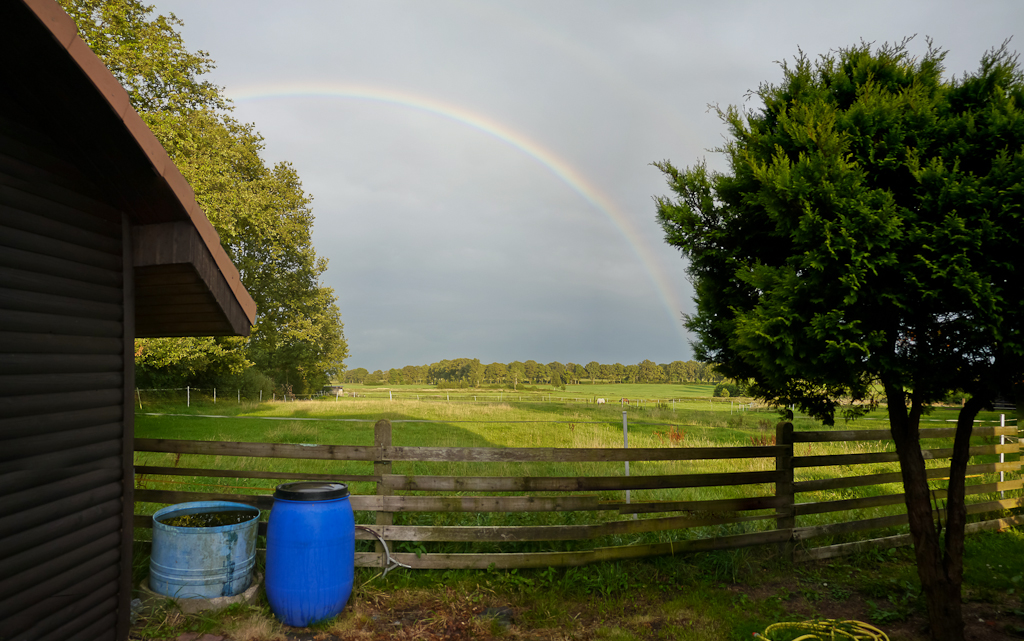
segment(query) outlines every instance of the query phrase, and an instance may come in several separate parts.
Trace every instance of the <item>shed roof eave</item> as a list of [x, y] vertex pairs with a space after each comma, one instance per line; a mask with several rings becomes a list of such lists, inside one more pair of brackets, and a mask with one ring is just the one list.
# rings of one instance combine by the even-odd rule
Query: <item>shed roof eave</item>
[[[256, 319], [256, 304], [242, 283], [240, 274], [221, 245], [219, 236], [196, 201], [194, 192], [157, 139], [130, 103], [128, 95], [118, 81], [78, 35], [77, 25], [54, 0], [19, 0], [52, 36], [54, 45], [67, 52], [69, 65], [45, 76], [50, 83], [60, 84], [60, 74], [82, 73], [96, 92], [93, 96], [70, 96], [66, 104], [73, 105], [82, 100], [101, 101], [107, 108], [101, 123], [89, 122], [89, 126], [100, 127], [126, 149], [124, 154], [105, 154], [96, 161], [111, 165], [109, 191], [127, 194], [118, 206], [127, 214], [135, 229], [149, 229], [145, 236], [152, 240], [152, 232], [166, 224], [187, 223], [204, 250], [192, 251], [189, 256], [202, 282], [209, 288], [211, 302], [221, 307], [231, 333], [246, 335]], [[121, 166], [139, 163], [140, 158], [152, 170], [140, 172], [137, 166]], [[125, 184], [125, 176], [139, 176], [139, 184]], [[145, 245], [135, 250], [143, 250], [142, 259], [153, 261], [153, 254], [146, 258]], [[182, 228], [175, 226], [179, 241]]]

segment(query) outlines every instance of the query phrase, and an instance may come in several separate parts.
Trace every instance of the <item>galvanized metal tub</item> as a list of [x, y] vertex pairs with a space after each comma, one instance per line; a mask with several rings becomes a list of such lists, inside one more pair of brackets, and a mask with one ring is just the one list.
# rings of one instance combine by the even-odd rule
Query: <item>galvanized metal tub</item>
[[[220, 501], [201, 501], [180, 504], [161, 509], [153, 515], [153, 539], [150, 566], [150, 588], [156, 593], [175, 598], [212, 598], [238, 595], [250, 587], [255, 561], [257, 531], [260, 511], [256, 508], [244, 504]], [[221, 512], [242, 511], [251, 513], [252, 518], [237, 524], [209, 527], [180, 527], [160, 523], [158, 519], [209, 512]]]

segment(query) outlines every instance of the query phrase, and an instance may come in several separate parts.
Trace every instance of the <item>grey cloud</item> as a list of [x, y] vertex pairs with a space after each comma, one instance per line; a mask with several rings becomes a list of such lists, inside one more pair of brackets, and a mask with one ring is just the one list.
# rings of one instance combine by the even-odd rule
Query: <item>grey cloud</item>
[[[794, 57], [799, 46], [812, 57], [863, 40], [883, 42], [920, 34], [912, 47], [923, 52], [925, 34], [951, 50], [947, 68], [955, 74], [975, 67], [982, 53], [1024, 23], [1024, 5], [1012, 0], [966, 5], [948, 1], [832, 3], [810, 2], [460, 2], [316, 2], [155, 0], [158, 13], [172, 11], [185, 21], [185, 44], [208, 51], [219, 64], [212, 79], [228, 91], [298, 82], [360, 86], [413, 95], [480, 115], [540, 145], [609, 199], [614, 218], [593, 206], [542, 162], [510, 144], [455, 119], [411, 107], [364, 99], [292, 97], [237, 102], [236, 117], [254, 122], [266, 139], [268, 161], [292, 161], [314, 199], [316, 250], [331, 261], [325, 280], [338, 294], [352, 355], [348, 366], [378, 369], [466, 356], [506, 362], [516, 359], [634, 363], [646, 358], [661, 362], [692, 357], [678, 318], [692, 296], [680, 254], [663, 244], [651, 197], [668, 191], [651, 161], [668, 159], [684, 167], [705, 156], [712, 167], [723, 169], [722, 159], [706, 152], [721, 143], [725, 130], [707, 104], [744, 104], [746, 92], [779, 77], [776, 61]], [[666, 279], [667, 292], [659, 292], [648, 270], [651, 266]], [[620, 226], [632, 229], [640, 245], [631, 247]], [[666, 293], [679, 309], [664, 306]]]

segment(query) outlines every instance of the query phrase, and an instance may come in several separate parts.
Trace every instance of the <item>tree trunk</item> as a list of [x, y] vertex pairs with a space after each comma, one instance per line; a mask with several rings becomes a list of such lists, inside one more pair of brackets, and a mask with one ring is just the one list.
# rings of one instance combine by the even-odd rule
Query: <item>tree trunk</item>
[[[973, 421], [984, 402], [974, 399], [967, 402], [959, 414], [944, 518], [934, 519], [932, 511], [932, 498], [927, 482], [926, 470], [920, 444], [920, 422], [922, 407], [919, 400], [913, 398], [909, 410], [906, 405], [906, 396], [903, 390], [886, 388], [892, 434], [900, 461], [911, 534], [914, 546], [918, 572], [927, 608], [930, 626], [930, 636], [933, 641], [964, 641], [961, 593], [964, 540], [966, 519], [965, 496], [965, 479]], [[945, 532], [944, 546], [939, 542], [943, 528]]]

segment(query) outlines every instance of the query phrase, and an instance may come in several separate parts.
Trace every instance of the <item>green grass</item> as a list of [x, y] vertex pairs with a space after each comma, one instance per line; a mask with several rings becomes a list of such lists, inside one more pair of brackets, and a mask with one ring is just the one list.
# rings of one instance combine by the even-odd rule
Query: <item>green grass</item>
[[[594, 403], [599, 398], [605, 398], [608, 404], [619, 405], [621, 398], [629, 399], [635, 404], [637, 400], [647, 401], [668, 400], [689, 401], [711, 398], [715, 384], [651, 384], [607, 383], [567, 385], [564, 390], [546, 385], [524, 383], [514, 388], [502, 386], [486, 386], [479, 388], [448, 388], [431, 385], [383, 385], [345, 384], [346, 396], [337, 400], [344, 403], [354, 393], [363, 398], [387, 398], [454, 402], [535, 401], [556, 401], [576, 403]], [[143, 404], [171, 400], [185, 402], [187, 393], [183, 390], [165, 391], [142, 391]], [[220, 389], [218, 393], [218, 405], [237, 404], [237, 391]], [[212, 403], [213, 390], [192, 390], [191, 397], [198, 403]], [[715, 403], [724, 402], [725, 406], [731, 405], [729, 399], [715, 399]], [[272, 402], [269, 396], [263, 402]], [[337, 398], [328, 394], [330, 400]], [[733, 405], [740, 401], [733, 399]]]
[[[191, 407], [156, 403], [146, 408], [162, 415], [137, 414], [137, 437], [234, 441], [358, 445], [373, 444], [373, 422], [383, 417], [393, 422], [393, 444], [401, 446], [459, 447], [528, 447], [619, 448], [623, 443], [621, 406], [536, 400], [475, 403], [355, 398], [251, 404], [222, 401], [214, 405], [201, 399]], [[747, 446], [773, 438], [777, 413], [766, 409], [741, 411], [734, 405], [706, 399], [630, 406], [627, 410], [630, 447], [712, 447]], [[395, 474], [455, 476], [621, 476], [622, 463], [457, 463], [395, 462]], [[135, 464], [200, 468], [271, 470], [297, 474], [372, 475], [371, 462], [291, 460], [138, 453]], [[613, 511], [590, 512], [484, 513], [404, 513], [396, 515], [396, 525], [561, 525], [595, 523], [623, 518]], [[399, 551], [461, 552], [554, 551], [667, 540], [667, 532], [636, 537], [607, 537], [590, 541], [519, 544], [462, 544], [398, 545]], [[138, 478], [139, 487], [190, 491], [271, 494], [278, 480], [148, 476]], [[632, 475], [698, 474], [775, 469], [773, 458], [738, 461], [632, 462]], [[704, 500], [772, 495], [770, 485], [633, 491], [633, 501]], [[871, 442], [799, 444], [797, 456], [893, 450], [891, 440]], [[898, 482], [884, 485], [800, 494], [799, 502], [821, 502], [902, 492]], [[795, 478], [802, 480], [899, 471], [895, 462], [846, 468], [799, 468]], [[798, 527], [902, 513], [902, 503], [862, 511], [800, 516]], [[729, 526], [710, 526], [672, 534], [698, 538], [744, 533], [774, 527], [771, 519]], [[950, 426], [958, 408], [937, 408], [929, 417], [932, 426]], [[883, 412], [839, 429], [887, 428]], [[820, 423], [799, 415], [794, 422], [798, 430], [823, 429]], [[373, 494], [372, 483], [354, 482], [349, 484], [353, 494]], [[601, 500], [622, 501], [623, 492], [595, 492]], [[818, 540], [816, 544], [857, 539], [860, 535]], [[357, 513], [358, 522], [371, 523], [372, 513]], [[141, 514], [158, 509], [158, 505], [139, 505]], [[927, 441], [926, 446], [949, 446], [949, 442]], [[684, 436], [677, 444], [669, 437], [673, 432]], [[980, 416], [984, 420], [999, 420], [996, 413]], [[928, 465], [941, 466], [944, 461], [928, 461]], [[978, 457], [990, 463], [996, 456]], [[975, 482], [995, 480], [995, 474]], [[903, 531], [899, 528], [874, 535]]]
[[[403, 624], [410, 634], [443, 636], [455, 621], [467, 622], [478, 638], [740, 640], [776, 621], [835, 616], [871, 621], [900, 640], [898, 628], [919, 629], [924, 610], [910, 550], [875, 551], [822, 563], [789, 566], [769, 546], [569, 568], [475, 571], [395, 571], [382, 580], [372, 568], [357, 568], [354, 596], [343, 616], [318, 625], [316, 630], [347, 638], [388, 638], [402, 612], [424, 613], [421, 620]], [[147, 403], [145, 409], [166, 415], [136, 414], [138, 437], [359, 445], [372, 445], [374, 420], [392, 419], [394, 443], [411, 446], [552, 447], [622, 447], [622, 411], [619, 406], [550, 401], [452, 402], [352, 398], [314, 402], [239, 404], [221, 399], [216, 406], [200, 397], [197, 405]], [[730, 412], [728, 404], [701, 399], [689, 403], [633, 405], [627, 410], [631, 447], [664, 446], [671, 427], [685, 434], [682, 446], [749, 446], [751, 438], [773, 434], [778, 415], [768, 410]], [[965, 559], [965, 600], [986, 609], [986, 619], [999, 618], [1001, 629], [1019, 630], [1024, 571], [1024, 532], [1013, 530], [968, 537]], [[182, 617], [165, 608], [144, 616], [136, 638], [171, 638], [187, 630], [268, 639], [281, 632], [264, 600], [254, 605], [200, 617]], [[137, 464], [372, 474], [371, 463], [281, 460], [139, 453]], [[542, 475], [621, 474], [620, 464], [574, 464], [500, 465], [395, 463], [396, 473]], [[399, 514], [396, 522], [448, 525], [534, 525], [586, 523], [619, 516], [601, 513], [460, 514]], [[273, 492], [274, 481], [169, 477], [140, 479], [141, 485], [199, 491]], [[631, 474], [736, 472], [735, 462], [632, 463]], [[501, 551], [569, 550], [604, 545], [627, 545], [669, 534], [610, 538], [589, 542], [548, 542], [502, 546]], [[892, 450], [890, 441], [799, 445], [797, 455]], [[897, 471], [895, 463], [851, 468], [801, 468], [797, 480]], [[802, 503], [901, 492], [898, 484], [798, 495]], [[663, 498], [721, 498], [726, 489], [698, 488], [657, 493], [633, 492], [634, 501]], [[514, 608], [516, 636], [491, 623], [480, 623], [474, 614], [493, 606]], [[398, 542], [393, 548], [407, 552], [496, 551], [495, 545], [413, 544]], [[761, 527], [750, 524], [704, 528], [671, 536], [720, 536]], [[952, 426], [958, 408], [936, 408], [924, 426]], [[833, 513], [798, 518], [798, 526], [855, 518], [855, 514]], [[883, 412], [838, 429], [887, 428]], [[738, 495], [768, 495], [771, 487], [729, 488]], [[797, 416], [797, 430], [824, 429], [818, 422]], [[865, 518], [903, 511], [898, 505], [859, 514]], [[863, 534], [815, 539], [815, 545], [857, 538]], [[373, 493], [372, 484], [352, 483], [353, 493]], [[998, 413], [984, 413], [979, 419], [998, 422]], [[895, 533], [895, 529], [865, 533], [869, 537]], [[361, 512], [357, 519], [368, 523], [373, 515]], [[621, 492], [604, 497], [621, 500]]]
[[[492, 639], [629, 640], [741, 641], [777, 622], [827, 618], [864, 620], [879, 627], [894, 641], [920, 639], [926, 615], [910, 549], [873, 551], [822, 563], [791, 565], [784, 562], [768, 547], [540, 570], [432, 571], [397, 570], [380, 579], [373, 570], [356, 568], [355, 590], [343, 614], [318, 624], [307, 634], [365, 639], [406, 638], [451, 638], [460, 624], [468, 632], [462, 638]], [[1018, 578], [1024, 570], [1024, 532], [1013, 530], [976, 534], [966, 540], [964, 585], [965, 617], [969, 624], [984, 616], [985, 630], [998, 630], [1018, 637], [1024, 622]], [[189, 630], [264, 641], [287, 631], [275, 622], [264, 598], [251, 606], [237, 606], [215, 613], [183, 618], [164, 606], [147, 613], [131, 634], [134, 639], [173, 638]], [[515, 613], [510, 631], [479, 616], [486, 608], [502, 607]], [[793, 635], [770, 638], [793, 639]]]
[[[530, 403], [474, 405], [352, 399], [345, 403], [323, 402], [284, 403], [244, 409], [236, 408], [230, 417], [214, 418], [198, 415], [212, 408], [191, 408], [193, 415], [136, 416], [137, 437], [267, 442], [372, 445], [374, 420], [384, 417], [393, 420], [393, 442], [398, 446], [491, 447], [622, 447], [622, 417], [619, 408]], [[730, 414], [693, 411], [684, 416], [663, 407], [630, 411], [630, 440], [632, 447], [661, 447], [680, 418], [693, 422], [683, 444], [696, 446], [745, 445], [757, 430], [750, 417], [745, 428], [729, 427]], [[622, 463], [540, 463], [536, 464], [434, 463], [396, 463], [394, 473], [458, 476], [616, 476], [622, 474]], [[371, 462], [315, 461], [298, 462], [256, 458], [238, 459], [204, 456], [139, 453], [135, 464], [148, 465], [287, 471], [302, 469], [309, 473], [347, 475], [372, 473]], [[471, 514], [450, 513], [434, 514], [411, 513], [398, 515], [397, 521], [404, 524], [473, 525], [552, 525], [597, 522], [621, 518], [614, 512], [589, 513]], [[142, 477], [140, 486], [191, 491], [219, 491], [266, 494], [273, 491], [274, 482], [254, 479], [223, 480], [188, 477]], [[632, 474], [686, 474], [696, 470], [694, 462], [636, 463], [631, 466]], [[707, 489], [690, 490], [633, 492], [634, 501], [701, 499]], [[374, 487], [368, 483], [351, 483], [352, 493], [373, 493]], [[615, 539], [580, 543], [586, 547], [623, 543]], [[621, 500], [623, 492], [599, 493], [604, 500]], [[736, 490], [734, 496], [765, 490], [753, 486]], [[544, 549], [569, 549], [570, 544], [554, 542]], [[362, 522], [370, 522], [371, 514], [356, 514]], [[761, 420], [770, 420], [771, 413], [764, 413]], [[417, 419], [436, 422], [402, 422]], [[349, 422], [356, 417], [366, 422]]]

